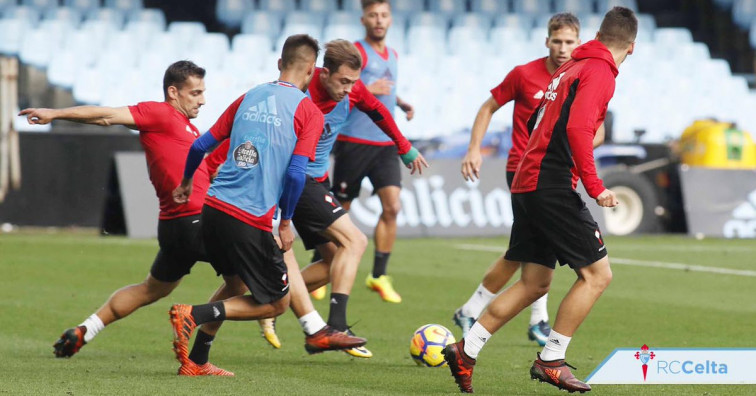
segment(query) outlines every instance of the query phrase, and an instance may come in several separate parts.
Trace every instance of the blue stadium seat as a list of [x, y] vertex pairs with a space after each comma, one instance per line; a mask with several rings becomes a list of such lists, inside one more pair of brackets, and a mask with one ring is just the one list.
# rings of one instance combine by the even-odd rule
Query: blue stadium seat
[[116, 9], [112, 8], [96, 8], [98, 9], [93, 9], [88, 12], [85, 17], [85, 21], [100, 21], [111, 24], [117, 29], [119, 29], [124, 25], [125, 19], [125, 13], [121, 10]]
[[512, 27], [501, 26], [495, 27], [490, 31], [490, 43], [495, 52], [496, 51], [505, 47], [512, 42], [523, 42], [528, 41], [529, 30], [528, 32], [518, 27]]
[[747, 29], [750, 27], [751, 23], [756, 17], [756, 0], [736, 0], [733, 5], [732, 12], [732, 16], [733, 22], [742, 29]]
[[126, 24], [124, 31], [130, 32], [131, 35], [135, 41], [140, 46], [146, 46], [151, 41], [153, 36], [164, 32], [165, 31], [164, 27], [156, 23], [148, 21], [141, 21], [135, 20]]
[[413, 55], [427, 56], [431, 59], [436, 59], [446, 53], [446, 29], [432, 26], [410, 26], [406, 38], [408, 52]]
[[534, 17], [530, 15], [514, 14], [503, 14], [495, 17], [494, 22], [494, 27], [506, 27], [517, 28], [528, 31], [534, 26]]
[[293, 11], [288, 13], [284, 17], [284, 28], [288, 25], [311, 25], [316, 26], [318, 31], [322, 30], [324, 23], [325, 15], [320, 13], [316, 13], [307, 11]]
[[50, 84], [64, 88], [71, 88], [73, 84], [75, 75], [78, 67], [82, 67], [84, 66], [76, 61], [80, 59], [75, 52], [71, 50], [65, 50], [57, 53], [51, 60], [47, 68], [47, 77]]
[[31, 30], [26, 32], [22, 41], [19, 51], [19, 58], [22, 63], [40, 68], [45, 68], [49, 62], [52, 53], [58, 49], [54, 40], [52, 31], [45, 28], [41, 23], [38, 29]]
[[21, 5], [31, 7], [36, 9], [41, 12], [45, 11], [46, 9], [58, 6], [58, 0], [21, 0]]
[[241, 28], [241, 33], [248, 34], [264, 34], [269, 36], [272, 40], [276, 40], [281, 32], [283, 16], [279, 13], [264, 11], [254, 11], [249, 13], [244, 17]]
[[392, 0], [391, 5], [392, 13], [405, 13], [409, 14], [424, 11], [422, 1], [410, 0]]
[[54, 20], [64, 20], [68, 22], [75, 27], [78, 27], [82, 20], [82, 15], [79, 9], [63, 6], [61, 7], [56, 7], [46, 10], [44, 14], [43, 19]]
[[292, 11], [296, 9], [296, 0], [259, 0], [259, 10], [280, 12], [283, 13]]
[[223, 63], [229, 52], [229, 44], [228, 37], [222, 33], [207, 33], [198, 38], [191, 43], [188, 53], [188, 58], [198, 64], [200, 64], [207, 69], [213, 71], [221, 69]]
[[157, 8], [149, 8], [147, 9], [138, 9], [128, 12], [126, 19], [127, 23], [135, 21], [141, 21], [151, 23], [155, 25], [160, 27], [160, 30], [165, 30], [166, 26], [166, 19], [164, 14], [162, 10]]
[[498, 15], [502, 13], [510, 12], [507, 0], [471, 0], [470, 6], [472, 12], [479, 13], [484, 13], [489, 15], [494, 16]]
[[750, 44], [752, 48], [756, 48], [756, 18], [751, 24], [749, 34], [749, 38]]
[[452, 27], [458, 26], [477, 27], [485, 31], [489, 31], [492, 25], [493, 21], [491, 16], [487, 14], [477, 13], [465, 13], [456, 15], [452, 19]]
[[218, 0], [216, 4], [216, 15], [219, 21], [225, 26], [231, 28], [240, 28], [244, 15], [248, 12], [253, 10], [254, 6], [254, 0]]
[[200, 22], [171, 22], [167, 31], [174, 36], [175, 42], [179, 44], [179, 49], [187, 49], [189, 48], [206, 33], [206, 27]]
[[79, 70], [76, 74], [72, 91], [74, 99], [77, 103], [81, 104], [96, 105], [100, 103], [104, 88], [108, 84], [103, 84], [104, 80], [104, 75], [102, 71], [94, 67]]
[[589, 14], [594, 12], [594, 2], [591, 0], [554, 0], [554, 12], [570, 12], [577, 15], [582, 14]]
[[0, 20], [0, 37], [3, 37], [0, 41], [0, 54], [9, 55], [17, 55], [23, 38], [26, 32], [32, 29], [30, 22], [25, 19], [4, 18]]
[[467, 59], [480, 57], [483, 54], [487, 54], [488, 45], [487, 34], [488, 32], [479, 27], [458, 26], [453, 27], [449, 30], [448, 47], [449, 54], [460, 56]]
[[16, 0], [0, 0], [0, 14], [1, 16], [4, 9], [9, 7], [14, 6], [18, 3], [17, 2]]
[[100, 8], [100, 0], [63, 0], [63, 5], [67, 7], [75, 8], [83, 13], [86, 13], [94, 9]]
[[300, 5], [302, 10], [311, 12], [324, 13], [322, 14], [333, 12], [338, 9], [338, 0], [300, 0]]
[[341, 3], [341, 9], [345, 11], [356, 12], [362, 13], [361, 3], [361, 0], [342, 0]]
[[725, 10], [731, 8], [735, 0], [713, 0], [714, 4], [720, 9]]
[[536, 15], [548, 13], [552, 12], [551, 6], [549, 0], [513, 0], [513, 12], [520, 14]]
[[429, 0], [429, 11], [438, 13], [442, 13], [448, 15], [454, 15], [463, 13], [467, 12], [465, 0]]
[[616, 6], [620, 6], [628, 8], [636, 12], [637, 14], [638, 8], [636, 0], [602, 0], [597, 2], [597, 12], [603, 15], [611, 9]]
[[671, 47], [681, 43], [689, 43], [693, 42], [692, 33], [686, 28], [658, 28], [654, 34], [654, 40], [657, 45], [665, 45]]
[[238, 34], [233, 37], [231, 46], [232, 52], [249, 53], [268, 52], [272, 51], [273, 43], [268, 35], [260, 34]]
[[104, 0], [104, 7], [109, 8], [113, 8], [121, 10], [125, 12], [128, 12], [133, 10], [138, 9], [144, 8], [142, 0]]
[[360, 20], [361, 14], [356, 12], [346, 11], [336, 11], [327, 14], [326, 19], [326, 25], [349, 25], [362, 26]]
[[418, 26], [425, 26], [436, 27], [444, 29], [448, 28], [448, 20], [447, 16], [439, 13], [429, 12], [419, 12], [409, 16], [409, 27]]
[[3, 14], [3, 18], [10, 19], [23, 19], [27, 21], [32, 27], [36, 26], [40, 20], [41, 14], [37, 9], [27, 6], [14, 6], [6, 9]]
[[363, 27], [359, 25], [353, 25], [327, 24], [324, 30], [323, 37], [324, 43], [336, 39], [345, 39], [352, 42], [357, 40], [363, 37], [365, 32]]

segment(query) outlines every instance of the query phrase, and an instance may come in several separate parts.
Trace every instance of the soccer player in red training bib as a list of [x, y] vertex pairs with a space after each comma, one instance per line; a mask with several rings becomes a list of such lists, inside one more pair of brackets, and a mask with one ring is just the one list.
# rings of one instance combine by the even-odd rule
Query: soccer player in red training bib
[[[202, 211], [203, 221], [202, 233], [213, 267], [225, 277], [240, 278], [252, 293], [209, 304], [195, 306], [178, 304], [171, 308], [170, 315], [174, 331], [174, 352], [182, 366], [190, 362], [188, 344], [196, 325], [205, 324], [201, 332], [213, 336], [223, 320], [252, 320], [278, 316], [289, 306], [289, 278], [282, 254], [291, 248], [294, 236], [290, 225], [294, 210], [305, 184], [308, 160], [314, 160], [316, 146], [323, 130], [323, 114], [304, 93], [315, 72], [315, 63], [319, 49], [317, 41], [306, 35], [293, 35], [285, 41], [279, 63], [280, 75], [277, 81], [257, 86], [231, 104], [212, 128], [193, 143], [188, 155], [182, 183], [172, 192], [176, 203], [191, 203], [192, 178], [206, 151], [225, 139], [230, 140], [227, 156], [210, 188]], [[281, 246], [277, 244], [271, 231], [273, 218], [280, 206], [281, 218], [278, 228]], [[342, 346], [351, 348], [364, 345], [366, 340], [339, 332], [337, 336], [354, 342]]]
[[[467, 153], [462, 162], [462, 174], [465, 179], [470, 181], [478, 179], [482, 162], [480, 146], [493, 114], [506, 103], [514, 100], [512, 143], [507, 162], [506, 182], [510, 190], [514, 174], [528, 141], [527, 121], [542, 99], [553, 72], [570, 58], [572, 52], [580, 43], [579, 35], [580, 29], [579, 20], [571, 13], [561, 13], [553, 16], [548, 23], [548, 35], [545, 44], [549, 51], [548, 56], [514, 68], [499, 85], [491, 90], [491, 95], [481, 107], [473, 124], [470, 143]], [[513, 276], [520, 267], [519, 262], [507, 261], [502, 254], [488, 269], [481, 283], [465, 304], [454, 312], [453, 321], [461, 328], [464, 337], [482, 311]], [[531, 315], [527, 335], [543, 347], [550, 331], [547, 307], [547, 293], [531, 305]], [[603, 124], [598, 130], [594, 142], [594, 148], [603, 142], [604, 134]]]
[[612, 279], [612, 273], [602, 235], [578, 193], [574, 191], [579, 176], [589, 195], [602, 207], [615, 207], [618, 203], [614, 193], [604, 187], [596, 173], [592, 145], [598, 126], [603, 122], [609, 102], [614, 92], [618, 67], [634, 49], [638, 21], [632, 11], [623, 7], [615, 7], [605, 15], [595, 39], [575, 49], [570, 60], [555, 71], [542, 101], [528, 123], [531, 135], [512, 183], [514, 223], [505, 259], [522, 263], [521, 278], [492, 301], [462, 340], [445, 348], [444, 354], [456, 383], [462, 392], [472, 392], [472, 375], [478, 353], [495, 332], [549, 290], [557, 259], [563, 265], [568, 265], [577, 273], [577, 279], [561, 303], [547, 342], [530, 369], [530, 377], [569, 391], [590, 391], [590, 386], [575, 378], [565, 360], [566, 348], [575, 332]]
[[[129, 315], [140, 307], [150, 304], [169, 294], [190, 271], [196, 261], [207, 261], [200, 233], [200, 214], [204, 198], [210, 183], [206, 165], [200, 165], [194, 185], [191, 203], [185, 206], [174, 203], [171, 192], [182, 176], [181, 168], [187, 152], [200, 133], [190, 120], [197, 117], [200, 108], [204, 103], [204, 80], [205, 70], [188, 61], [178, 61], [167, 68], [163, 82], [165, 102], [143, 102], [133, 106], [114, 108], [107, 107], [85, 106], [61, 109], [24, 109], [19, 115], [26, 115], [30, 124], [46, 124], [56, 119], [106, 126], [123, 125], [140, 131], [140, 141], [145, 151], [150, 178], [160, 202], [158, 230], [159, 251], [146, 278], [142, 283], [126, 286], [116, 291], [101, 308], [76, 327], [66, 330], [54, 346], [55, 357], [70, 357], [108, 325]], [[246, 288], [240, 281], [230, 279], [216, 291], [210, 301], [215, 301], [239, 294]], [[192, 375], [234, 375], [229, 372], [218, 368], [205, 360], [193, 365]]]
[[[328, 178], [329, 155], [338, 135], [350, 113], [356, 109], [369, 114], [371, 118], [396, 144], [398, 156], [412, 169], [411, 173], [422, 172], [422, 167], [427, 165], [424, 159], [402, 135], [386, 107], [371, 93], [359, 79], [362, 60], [361, 55], [353, 44], [345, 40], [335, 40], [326, 44], [323, 68], [318, 67], [306, 93], [325, 116], [324, 131], [317, 144], [315, 160], [307, 165], [307, 181], [294, 213], [292, 220], [307, 249], [318, 249], [323, 259], [305, 268], [301, 273], [308, 287], [313, 290], [329, 282], [333, 285], [330, 301], [330, 312], [327, 325], [339, 331], [351, 334], [346, 317], [347, 303], [361, 258], [367, 244], [367, 238], [353, 223], [347, 213], [329, 191], [330, 185]], [[306, 290], [300, 290], [292, 275], [291, 286], [291, 306], [306, 335], [306, 350], [311, 353], [321, 352], [325, 349], [323, 344], [315, 342], [314, 337], [326, 324], [314, 309]], [[223, 157], [229, 146], [224, 144], [213, 152], [208, 159], [211, 169]], [[298, 272], [298, 265], [293, 254], [288, 252], [283, 256], [291, 273]], [[349, 349], [345, 352], [353, 356], [367, 358], [373, 354], [363, 347]]]
[[[351, 112], [333, 150], [335, 159], [332, 190], [345, 209], [349, 210], [352, 200], [358, 197], [362, 180], [368, 177], [382, 205], [382, 211], [374, 232], [375, 248], [373, 270], [366, 280], [367, 287], [379, 293], [385, 302], [401, 303], [401, 296], [395, 291], [391, 280], [386, 274], [386, 269], [396, 236], [397, 225], [396, 221], [400, 206], [401, 170], [396, 155], [396, 145], [367, 114], [362, 112]], [[396, 96], [397, 53], [386, 45], [385, 40], [387, 31], [391, 24], [391, 8], [388, 0], [362, 0], [363, 15], [361, 21], [366, 31], [365, 38], [354, 43], [362, 54], [363, 65], [360, 78], [393, 115], [396, 106], [405, 112], [409, 121], [414, 115], [413, 107]]]

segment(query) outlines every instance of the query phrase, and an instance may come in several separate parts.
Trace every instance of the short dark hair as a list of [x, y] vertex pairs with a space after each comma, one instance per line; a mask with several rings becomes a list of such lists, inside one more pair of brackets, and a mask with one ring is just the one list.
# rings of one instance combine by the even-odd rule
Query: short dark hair
[[361, 0], [362, 9], [363, 11], [367, 8], [373, 5], [378, 4], [388, 4], [390, 7], [391, 5], [389, 0]]
[[181, 89], [184, 83], [192, 76], [202, 79], [205, 77], [206, 71], [204, 68], [198, 66], [191, 61], [185, 60], [181, 60], [172, 64], [166, 69], [163, 80], [163, 89], [165, 97], [168, 98], [168, 88], [174, 85], [177, 89]]
[[580, 31], [580, 23], [578, 18], [574, 14], [567, 12], [562, 13], [558, 13], [554, 15], [549, 19], [548, 24], [548, 34], [550, 37], [552, 33], [558, 30], [565, 28], [570, 28], [576, 31], [579, 37]]
[[599, 30], [599, 40], [607, 46], [623, 46], [628, 44], [634, 42], [637, 35], [638, 27], [638, 21], [633, 11], [628, 8], [622, 7], [614, 7], [606, 13]]
[[319, 45], [317, 40], [306, 34], [297, 34], [288, 37], [284, 43], [281, 56], [282, 66], [285, 69], [297, 63], [307, 61], [309, 56], [312, 56], [316, 60], [319, 53]]
[[362, 66], [362, 57], [355, 45], [349, 41], [341, 39], [337, 39], [327, 43], [325, 46], [325, 53], [323, 66], [331, 72], [337, 72], [341, 65], [345, 65], [354, 70], [361, 70]]

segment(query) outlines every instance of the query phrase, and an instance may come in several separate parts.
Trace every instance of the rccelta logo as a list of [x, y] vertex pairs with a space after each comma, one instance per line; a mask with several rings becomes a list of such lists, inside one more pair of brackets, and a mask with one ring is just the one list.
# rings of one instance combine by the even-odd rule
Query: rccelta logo
[[635, 353], [635, 357], [638, 361], [639, 359], [642, 364], [642, 369], [644, 381], [646, 381], [647, 376], [648, 364], [649, 360], [654, 359], [656, 355], [651, 351], [649, 351], [649, 347], [645, 344], [641, 347], [641, 351]]
[[269, 96], [265, 101], [261, 101], [257, 105], [249, 107], [242, 115], [242, 119], [249, 121], [271, 124], [281, 127], [282, 121], [277, 115], [276, 101], [275, 96]]

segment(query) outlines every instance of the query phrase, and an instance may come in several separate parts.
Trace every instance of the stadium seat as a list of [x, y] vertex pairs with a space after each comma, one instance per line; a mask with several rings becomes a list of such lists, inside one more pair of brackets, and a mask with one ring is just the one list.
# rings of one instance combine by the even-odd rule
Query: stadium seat
[[289, 25], [311, 25], [317, 27], [317, 30], [321, 30], [323, 27], [325, 18], [324, 14], [316, 13], [305, 11], [293, 11], [288, 13], [284, 17], [284, 28]]
[[180, 51], [191, 50], [191, 48], [206, 32], [205, 26], [200, 22], [171, 22], [168, 28], [168, 33], [174, 35], [174, 42]]
[[341, 0], [341, 10], [351, 12], [357, 12], [362, 13], [361, 2], [361, 0]]
[[100, 8], [100, 0], [63, 0], [62, 3], [64, 6], [73, 8], [78, 10], [84, 14], [94, 9]]
[[725, 10], [730, 9], [735, 1], [736, 0], [713, 0], [713, 3], [720, 9]]
[[494, 51], [505, 48], [512, 42], [520, 42], [527, 41], [529, 32], [516, 27], [507, 27], [502, 26], [498, 27], [494, 27], [490, 32], [490, 43]]
[[423, 6], [423, 2], [414, 0], [392, 0], [391, 5], [392, 13], [397, 13], [410, 14], [419, 12], [424, 11]]
[[116, 29], [120, 29], [124, 26], [125, 18], [125, 13], [121, 10], [110, 8], [96, 8], [98, 9], [93, 9], [88, 12], [85, 17], [85, 21], [99, 21], [110, 24]]
[[[43, 22], [39, 28], [25, 32], [19, 51], [19, 57], [20, 61], [26, 64], [40, 68], [45, 68], [49, 62], [53, 52], [54, 52], [60, 47], [56, 45], [56, 40], [54, 40], [53, 31], [48, 29]], [[58, 22], [56, 21], [47, 21], [50, 22]]]
[[128, 12], [126, 19], [127, 23], [134, 21], [142, 21], [150, 23], [159, 26], [160, 30], [165, 30], [166, 26], [166, 19], [164, 14], [162, 10], [157, 8], [150, 8], [146, 9], [138, 9]]
[[44, 10], [58, 6], [58, 0], [21, 0], [21, 5], [31, 7], [43, 12]]
[[300, 0], [300, 5], [302, 10], [310, 12], [315, 12], [325, 14], [333, 12], [338, 9], [338, 0]]
[[751, 24], [751, 25], [749, 33], [749, 41], [752, 48], [756, 48], [756, 18]]
[[551, 13], [552, 11], [551, 6], [549, 0], [513, 0], [513, 12], [518, 14], [537, 15]]
[[479, 13], [463, 13], [457, 15], [453, 17], [451, 23], [453, 27], [457, 26], [476, 27], [481, 29], [487, 32], [490, 30], [493, 22], [492, 18], [490, 15]]
[[55, 55], [50, 61], [47, 68], [47, 77], [50, 84], [64, 88], [72, 88], [74, 81], [74, 77], [78, 68], [84, 67], [84, 64], [79, 62], [78, 54], [71, 50], [62, 50]]
[[14, 6], [6, 9], [3, 13], [3, 18], [10, 19], [25, 19], [32, 27], [36, 27], [36, 26], [40, 20], [41, 14], [37, 9], [27, 6]]
[[507, 0], [471, 0], [470, 5], [471, 11], [477, 13], [484, 13], [493, 16], [498, 15], [502, 13], [510, 12]]
[[478, 58], [485, 54], [489, 54], [488, 47], [487, 32], [482, 29], [477, 27], [457, 26], [450, 29], [448, 35], [448, 53], [452, 55], [463, 57], [468, 59], [473, 58]]
[[222, 33], [207, 33], [201, 35], [191, 42], [188, 53], [188, 58], [199, 64], [205, 65], [204, 67], [210, 70], [215, 70], [219, 69], [227, 56], [229, 52], [230, 48], [228, 37]]
[[[398, 54], [403, 55], [407, 54], [406, 33], [406, 19], [398, 18], [400, 19], [394, 18], [394, 21], [386, 36], [387, 45], [395, 50]], [[365, 34], [364, 27], [358, 38], [364, 38]]]
[[449, 15], [454, 15], [461, 14], [467, 12], [465, 0], [429, 0], [429, 11], [442, 14]]
[[534, 26], [534, 17], [530, 15], [512, 14], [503, 14], [495, 17], [494, 22], [494, 27], [501, 27], [518, 28], [523, 30], [528, 31]]
[[43, 19], [52, 20], [65, 20], [74, 27], [78, 27], [82, 20], [82, 14], [80, 10], [70, 7], [62, 6], [60, 7], [54, 7], [46, 10], [43, 16]]
[[272, 11], [277, 12], [284, 13], [292, 11], [296, 9], [296, 0], [259, 0], [259, 10], [268, 11]]
[[0, 0], [0, 16], [1, 16], [4, 9], [7, 8], [14, 6], [18, 3], [17, 2], [16, 0]]
[[602, 0], [597, 2], [597, 12], [602, 15], [603, 15], [611, 9], [616, 6], [620, 6], [628, 8], [638, 13], [638, 8], [636, 0]]
[[139, 46], [144, 46], [148, 45], [154, 35], [162, 33], [164, 30], [160, 25], [153, 22], [143, 21], [130, 21], [125, 27], [123, 31], [130, 32], [135, 42]]
[[127, 12], [137, 9], [144, 8], [142, 0], [104, 0], [104, 7], [118, 9]]
[[245, 14], [254, 9], [254, 0], [218, 0], [216, 4], [216, 16], [223, 25], [229, 28], [240, 28], [243, 19]]
[[413, 55], [425, 56], [434, 59], [444, 54], [446, 49], [445, 29], [428, 26], [410, 26], [406, 38], [408, 52]]
[[334, 11], [326, 15], [326, 26], [331, 25], [354, 25], [360, 27], [362, 26], [360, 21], [361, 15], [360, 13], [348, 11]]
[[96, 105], [100, 103], [105, 84], [103, 84], [104, 79], [102, 71], [96, 68], [84, 68], [77, 71], [74, 82], [72, 91], [74, 99], [77, 103], [82, 104]]
[[439, 13], [429, 12], [419, 12], [409, 16], [409, 23], [410, 27], [416, 26], [420, 26], [437, 27], [445, 30], [448, 26], [448, 18], [444, 15]]
[[99, 54], [103, 49], [112, 31], [106, 31], [106, 33], [98, 35], [92, 33], [93, 30], [88, 30], [82, 28], [70, 34], [62, 51], [72, 52], [76, 57], [76, 62], [83, 67], [89, 67], [93, 66]]
[[0, 41], [0, 54], [7, 55], [17, 55], [23, 38], [26, 32], [32, 29], [32, 28], [28, 20], [24, 19], [18, 19], [4, 18], [0, 20], [0, 37], [3, 37]]
[[669, 46], [674, 46], [681, 43], [689, 43], [693, 42], [692, 33], [686, 28], [660, 28], [655, 30], [654, 35], [654, 43]]
[[756, 0], [735, 0], [732, 9], [732, 17], [733, 21], [736, 25], [742, 29], [747, 29], [750, 27], [751, 23], [756, 17]]
[[273, 50], [273, 44], [269, 36], [262, 34], [238, 34], [233, 37], [231, 46], [232, 52], [241, 53], [259, 53], [261, 52], [266, 53]]
[[324, 42], [327, 42], [336, 39], [345, 39], [351, 42], [355, 41], [363, 37], [365, 31], [363, 27], [358, 25], [339, 25], [341, 24], [333, 25], [329, 24], [325, 27], [323, 36]]
[[570, 12], [576, 15], [585, 14], [590, 14], [594, 12], [594, 5], [592, 0], [554, 0], [554, 12]]
[[323, 27], [311, 24], [286, 24], [278, 38], [275, 45], [275, 52], [280, 53], [280, 52], [287, 37], [297, 34], [307, 34], [319, 41], [322, 42], [322, 28]]
[[246, 34], [263, 34], [269, 36], [273, 40], [277, 40], [281, 31], [283, 18], [282, 14], [278, 13], [263, 11], [256, 11], [248, 13], [244, 18], [241, 27], [241, 33]]

